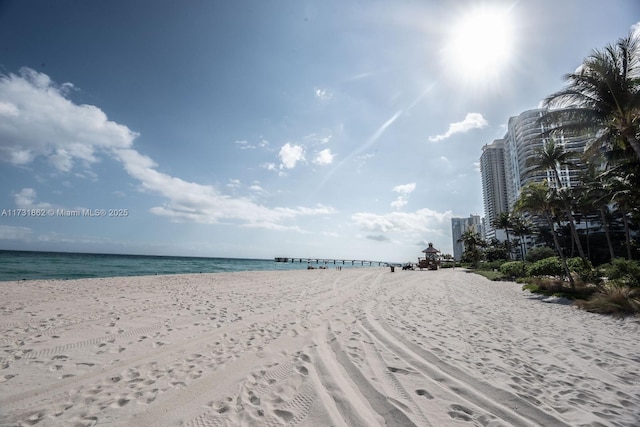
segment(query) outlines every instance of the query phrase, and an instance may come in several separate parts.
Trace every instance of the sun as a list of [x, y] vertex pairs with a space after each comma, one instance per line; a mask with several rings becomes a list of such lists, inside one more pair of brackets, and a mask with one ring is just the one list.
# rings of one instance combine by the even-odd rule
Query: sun
[[484, 6], [464, 12], [452, 27], [443, 51], [443, 57], [448, 71], [458, 78], [462, 77], [467, 83], [481, 83], [490, 84], [498, 78], [513, 57], [514, 35], [512, 18], [507, 9]]

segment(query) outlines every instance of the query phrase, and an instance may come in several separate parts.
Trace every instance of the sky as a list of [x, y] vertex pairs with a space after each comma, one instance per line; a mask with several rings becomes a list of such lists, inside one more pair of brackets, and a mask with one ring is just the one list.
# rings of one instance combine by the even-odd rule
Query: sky
[[482, 146], [504, 136], [508, 118], [539, 106], [542, 99], [563, 87], [565, 74], [574, 71], [591, 52], [631, 33], [640, 20], [640, 2], [633, 0], [410, 1], [300, 0], [171, 1], [165, 0], [56, 1], [0, 0], [0, 249], [249, 258], [310, 257], [402, 262], [415, 261], [430, 241], [444, 253], [452, 253], [451, 218], [484, 215], [479, 164]]

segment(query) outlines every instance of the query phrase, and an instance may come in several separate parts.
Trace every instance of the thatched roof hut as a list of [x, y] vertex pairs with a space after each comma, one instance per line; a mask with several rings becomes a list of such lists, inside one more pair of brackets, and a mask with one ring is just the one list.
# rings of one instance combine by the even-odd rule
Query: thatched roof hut
[[425, 253], [427, 258], [436, 258], [438, 253], [440, 253], [440, 251], [435, 248], [434, 248], [432, 243], [429, 243], [428, 246], [429, 247], [425, 249], [421, 252]]

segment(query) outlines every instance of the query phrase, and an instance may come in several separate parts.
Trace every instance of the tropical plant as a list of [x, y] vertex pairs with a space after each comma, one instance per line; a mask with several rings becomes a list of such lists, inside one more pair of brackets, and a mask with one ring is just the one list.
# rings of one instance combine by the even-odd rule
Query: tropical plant
[[621, 317], [625, 315], [636, 313], [640, 313], [640, 289], [626, 286], [613, 285], [606, 288], [592, 296], [589, 300], [577, 302], [578, 307], [591, 312], [603, 314], [609, 314]]
[[527, 267], [527, 274], [530, 276], [556, 276], [560, 277], [563, 275], [564, 269], [559, 257], [555, 256], [554, 257], [546, 258], [535, 262]]
[[465, 248], [463, 255], [463, 259], [465, 259], [473, 263], [473, 266], [477, 268], [482, 257], [482, 253], [481, 248], [487, 245], [486, 244], [479, 234], [472, 229], [468, 229], [463, 232], [458, 242], [462, 242]]
[[615, 204], [620, 214], [625, 230], [625, 244], [627, 251], [627, 259], [630, 260], [632, 259], [631, 235], [629, 217], [632, 210], [637, 209], [633, 195], [637, 190], [633, 184], [633, 176], [627, 175], [613, 175], [609, 181], [609, 187], [611, 192], [613, 193], [612, 200]]
[[527, 270], [527, 266], [525, 262], [521, 261], [512, 261], [504, 263], [500, 267], [500, 272], [505, 276], [514, 279], [526, 276]]
[[550, 170], [556, 185], [557, 192], [563, 204], [572, 236], [580, 257], [585, 259], [585, 256], [576, 227], [576, 221], [573, 215], [570, 199], [570, 193], [563, 184], [558, 169], [567, 166], [575, 166], [574, 159], [576, 154], [567, 150], [560, 144], [556, 144], [555, 139], [549, 139], [544, 142], [542, 147], [537, 151], [537, 155], [532, 160], [540, 170]]
[[532, 263], [542, 259], [548, 258], [557, 255], [556, 251], [551, 248], [547, 246], [539, 246], [534, 248], [529, 251], [526, 257], [526, 261]]
[[527, 184], [522, 190], [520, 196], [515, 205], [517, 211], [522, 212], [526, 212], [543, 217], [549, 226], [557, 253], [560, 258], [561, 263], [566, 276], [570, 283], [572, 288], [575, 288], [575, 283], [571, 275], [558, 238], [558, 234], [555, 229], [555, 224], [554, 219], [557, 206], [557, 196], [553, 190], [548, 187], [546, 181], [541, 182], [532, 182]]
[[489, 242], [485, 242], [484, 251], [484, 257], [487, 262], [494, 262], [499, 261], [503, 262], [509, 259], [508, 241], [501, 241], [496, 238], [492, 238]]
[[577, 71], [565, 75], [566, 84], [565, 88], [547, 97], [544, 102], [545, 107], [553, 108], [544, 117], [545, 123], [551, 127], [551, 132], [559, 130], [568, 135], [593, 135], [591, 144], [597, 150], [603, 149], [610, 150], [616, 145], [635, 154], [636, 161], [640, 160], [640, 143], [638, 136], [640, 101], [640, 37], [632, 34], [620, 39], [614, 44], [607, 45], [604, 49], [596, 49], [584, 60], [582, 65]]
[[527, 244], [527, 237], [533, 233], [534, 227], [533, 223], [529, 220], [519, 215], [512, 215], [511, 221], [511, 225], [514, 232], [518, 237], [518, 241], [520, 252], [520, 259], [524, 260], [526, 256], [528, 251]]
[[618, 284], [633, 287], [640, 287], [640, 262], [621, 259], [618, 258], [613, 260], [610, 264], [604, 267], [605, 274], [610, 281], [614, 281]]
[[492, 226], [497, 229], [504, 229], [506, 236], [506, 241], [507, 259], [511, 260], [511, 245], [509, 233], [510, 228], [513, 226], [512, 221], [511, 215], [508, 211], [504, 211], [499, 214], [492, 222]]
[[611, 261], [615, 258], [615, 254], [612, 242], [610, 228], [610, 215], [608, 206], [611, 201], [612, 196], [607, 182], [605, 176], [602, 171], [598, 171], [593, 164], [589, 164], [580, 177], [582, 183], [578, 192], [578, 198], [582, 207], [587, 209], [589, 208], [597, 210], [600, 222], [604, 231], [610, 258]]

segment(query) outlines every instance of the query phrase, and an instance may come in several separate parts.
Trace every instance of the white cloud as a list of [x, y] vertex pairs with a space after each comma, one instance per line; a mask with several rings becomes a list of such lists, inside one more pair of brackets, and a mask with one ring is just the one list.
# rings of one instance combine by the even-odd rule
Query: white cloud
[[269, 142], [265, 139], [261, 139], [257, 144], [257, 145], [250, 144], [248, 141], [244, 140], [238, 140], [234, 141], [234, 144], [238, 145], [241, 150], [253, 149], [260, 148], [266, 148], [269, 146]]
[[398, 197], [395, 201], [391, 203], [391, 206], [396, 209], [399, 209], [403, 207], [408, 204], [408, 196], [414, 191], [416, 187], [416, 183], [408, 183], [410, 184], [399, 185], [393, 188], [393, 191], [399, 193]]
[[304, 154], [304, 150], [303, 146], [287, 143], [282, 146], [279, 153], [279, 157], [281, 162], [280, 168], [292, 169], [295, 168], [297, 163], [305, 160]]
[[11, 117], [16, 117], [19, 115], [19, 111], [15, 104], [0, 101], [0, 116]]
[[329, 143], [333, 137], [332, 133], [326, 129], [322, 134], [313, 133], [305, 136], [303, 138], [305, 141], [315, 145], [319, 144], [321, 145], [325, 145]]
[[471, 130], [476, 129], [481, 129], [487, 126], [489, 124], [480, 113], [468, 113], [463, 121], [459, 122], [451, 123], [446, 133], [435, 136], [431, 136], [428, 138], [430, 142], [436, 142], [441, 141], [450, 137], [455, 134], [461, 133], [465, 133]]
[[[0, 99], [15, 106], [19, 114], [10, 120], [0, 121], [0, 158], [14, 165], [25, 165], [39, 157], [47, 158], [54, 168], [61, 172], [70, 172], [79, 160], [88, 167], [97, 160], [100, 153], [117, 159], [129, 175], [139, 181], [141, 190], [155, 193], [165, 198], [165, 203], [161, 206], [152, 207], [149, 212], [178, 221], [190, 221], [202, 223], [215, 223], [225, 219], [240, 220], [248, 226], [276, 229], [291, 229], [296, 227], [289, 222], [295, 217], [331, 214], [335, 212], [332, 208], [319, 205], [313, 208], [301, 207], [292, 208], [280, 207], [272, 208], [257, 204], [247, 198], [234, 198], [221, 192], [213, 186], [190, 182], [158, 171], [155, 161], [133, 149], [133, 143], [138, 134], [125, 126], [108, 120], [106, 115], [97, 107], [89, 105], [76, 105], [64, 96], [72, 85], [55, 86], [47, 75], [26, 68], [18, 75], [0, 75]], [[293, 168], [298, 161], [304, 160], [303, 147], [287, 144], [281, 149], [280, 156], [284, 167]], [[17, 207], [51, 206], [45, 203], [36, 203], [36, 191], [27, 187], [14, 195]], [[287, 221], [287, 228], [278, 223]]]
[[408, 202], [405, 198], [400, 197], [394, 201], [390, 204], [391, 206], [392, 207], [396, 209], [400, 209], [409, 203]]
[[318, 165], [322, 165], [322, 166], [331, 164], [332, 163], [335, 156], [335, 155], [331, 153], [331, 150], [327, 148], [317, 153], [316, 157], [314, 158], [313, 163]]
[[329, 90], [320, 88], [315, 88], [315, 93], [316, 97], [322, 100], [326, 100], [331, 99], [332, 95], [332, 94]]
[[382, 215], [371, 213], [356, 213], [351, 217], [355, 224], [366, 230], [376, 232], [427, 232], [437, 230], [441, 230], [450, 227], [450, 220], [453, 215], [449, 210], [443, 213], [434, 211], [428, 208], [424, 208], [414, 212], [394, 212]]
[[407, 195], [411, 193], [415, 190], [416, 186], [416, 183], [408, 183], [410, 184], [399, 185], [393, 188], [393, 191], [401, 194], [402, 195]]
[[95, 155], [97, 151], [131, 146], [137, 135], [126, 127], [109, 120], [103, 112], [95, 106], [74, 104], [63, 95], [68, 86], [56, 87], [46, 75], [24, 67], [19, 74], [0, 75], [0, 97], [4, 104], [13, 106], [3, 108], [12, 114], [11, 120], [0, 121], [0, 134], [3, 143], [0, 147], [0, 159], [16, 165], [26, 165], [38, 157], [44, 157], [60, 172], [70, 172], [78, 159], [84, 164], [90, 164], [98, 161]]
[[49, 208], [53, 206], [49, 203], [43, 202], [36, 203], [36, 199], [37, 195], [35, 190], [32, 188], [24, 188], [13, 195], [15, 204], [17, 208], [24, 209], [45, 208]]
[[0, 225], [0, 240], [21, 240], [26, 241], [31, 239], [33, 235], [32, 230], [26, 227], [16, 227], [12, 226]]
[[390, 240], [387, 236], [381, 235], [369, 235], [365, 237], [367, 238], [366, 239], [382, 242], [390, 241]]

